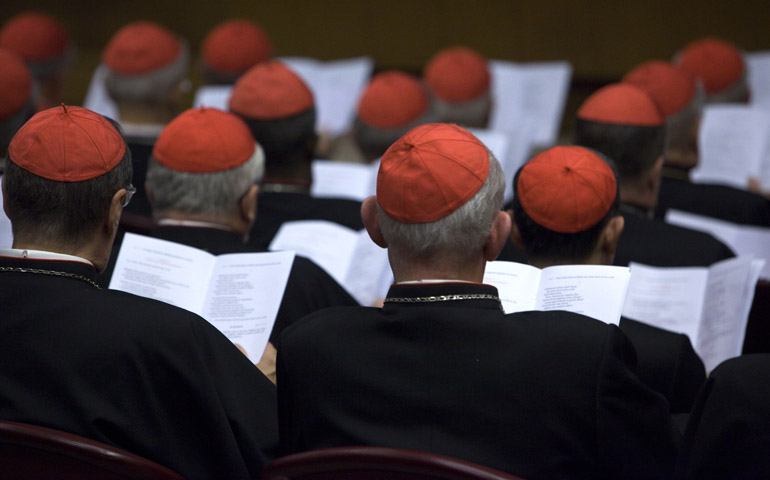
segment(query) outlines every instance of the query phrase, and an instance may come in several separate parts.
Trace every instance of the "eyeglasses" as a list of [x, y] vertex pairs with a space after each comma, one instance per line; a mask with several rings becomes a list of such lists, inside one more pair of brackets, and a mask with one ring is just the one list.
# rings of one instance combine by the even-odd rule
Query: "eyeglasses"
[[122, 205], [124, 209], [130, 202], [133, 196], [136, 192], [136, 188], [132, 185], [130, 184], [129, 186], [125, 187], [126, 193], [124, 197]]

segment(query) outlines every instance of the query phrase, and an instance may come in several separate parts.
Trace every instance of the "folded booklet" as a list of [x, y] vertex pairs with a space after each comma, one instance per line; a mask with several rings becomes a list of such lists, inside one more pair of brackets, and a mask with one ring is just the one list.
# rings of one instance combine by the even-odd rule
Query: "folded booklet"
[[269, 246], [270, 250], [288, 250], [311, 259], [321, 267], [341, 285], [362, 305], [369, 306], [374, 305], [377, 300], [385, 298], [388, 290], [393, 281], [386, 250], [376, 245], [370, 238], [365, 230], [357, 231], [332, 222], [307, 220], [283, 223]]
[[687, 334], [709, 372], [723, 361], [741, 354], [746, 327], [757, 281], [764, 262], [750, 257], [739, 257], [718, 262], [710, 267], [653, 267], [632, 263], [630, 267], [632, 274], [623, 311], [624, 316], [667, 330]]
[[483, 282], [497, 287], [504, 311], [508, 313], [531, 310], [564, 310], [589, 316], [604, 322], [617, 325], [619, 322], [629, 279], [629, 269], [625, 267], [594, 265], [566, 265], [554, 266], [541, 269], [529, 265], [505, 261], [496, 261], [487, 263]]
[[276, 318], [294, 259], [294, 252], [239, 253], [216, 256], [202, 250], [168, 241], [127, 233], [124, 238], [109, 287], [175, 305], [202, 316], [242, 349], [254, 364], [259, 361], [266, 346]]

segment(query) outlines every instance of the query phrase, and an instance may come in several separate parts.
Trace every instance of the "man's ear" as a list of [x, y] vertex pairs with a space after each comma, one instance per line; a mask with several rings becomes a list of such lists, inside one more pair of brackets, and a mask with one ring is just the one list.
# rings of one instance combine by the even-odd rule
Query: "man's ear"
[[117, 231], [118, 226], [123, 209], [123, 203], [127, 193], [126, 188], [120, 188], [113, 196], [111, 200], [107, 216], [105, 219], [104, 228], [104, 233], [111, 236]]
[[152, 189], [151, 189], [149, 181], [145, 181], [144, 186], [145, 192], [145, 196], [150, 205], [154, 204], [153, 203]]
[[624, 218], [620, 215], [618, 215], [609, 220], [602, 231], [599, 242], [599, 247], [602, 254], [609, 258], [608, 264], [612, 263], [617, 247], [618, 242], [624, 228]]
[[505, 211], [511, 218], [511, 225], [510, 240], [514, 246], [521, 250], [525, 250], [525, 246], [522, 238], [521, 233], [515, 221], [513, 210], [511, 209]]
[[257, 203], [259, 188], [257, 184], [252, 184], [248, 191], [239, 199], [239, 210], [242, 219], [252, 225], [256, 218], [257, 210]]
[[363, 201], [361, 208], [361, 214], [364, 225], [369, 235], [373, 242], [382, 248], [387, 248], [388, 246], [383, 236], [380, 228], [378, 206], [375, 196], [369, 196]]
[[511, 217], [507, 212], [501, 211], [496, 214], [487, 240], [484, 246], [484, 254], [487, 261], [492, 261], [496, 259], [505, 244], [509, 238], [511, 227]]
[[653, 167], [649, 170], [645, 179], [646, 194], [650, 196], [651, 201], [654, 201], [651, 208], [654, 208], [657, 204], [657, 199], [660, 187], [662, 167], [664, 162], [664, 156], [659, 156], [653, 165]]

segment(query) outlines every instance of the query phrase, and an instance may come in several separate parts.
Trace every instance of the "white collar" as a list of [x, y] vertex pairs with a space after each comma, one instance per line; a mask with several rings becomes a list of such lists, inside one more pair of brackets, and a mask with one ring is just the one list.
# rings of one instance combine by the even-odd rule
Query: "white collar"
[[191, 220], [165, 218], [157, 221], [157, 224], [161, 226], [182, 226], [191, 227], [210, 228], [228, 231], [232, 231], [227, 226], [220, 224], [211, 222]]
[[53, 252], [27, 249], [18, 249], [12, 248], [10, 249], [0, 249], [0, 256], [5, 257], [43, 260], [73, 261], [87, 264], [93, 266], [92, 262], [84, 258], [77, 256]]
[[125, 137], [139, 137], [154, 138], [158, 137], [165, 126], [165, 124], [156, 123], [146, 124], [127, 122], [120, 122]]
[[420, 284], [445, 283], [478, 283], [474, 282], [456, 279], [420, 279], [422, 280], [406, 281], [396, 283], [397, 285]]

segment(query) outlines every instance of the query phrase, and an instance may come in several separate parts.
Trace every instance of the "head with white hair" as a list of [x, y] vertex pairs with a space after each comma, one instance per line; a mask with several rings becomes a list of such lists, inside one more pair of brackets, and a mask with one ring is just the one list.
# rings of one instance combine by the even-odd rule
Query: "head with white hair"
[[389, 148], [382, 157], [377, 184], [377, 196], [366, 199], [362, 207], [362, 216], [368, 232], [376, 244], [388, 248], [391, 266], [397, 282], [430, 278], [481, 281], [486, 261], [495, 259], [510, 232], [510, 217], [501, 210], [505, 185], [501, 167], [490, 151], [468, 131], [452, 124], [427, 124], [412, 129]]

